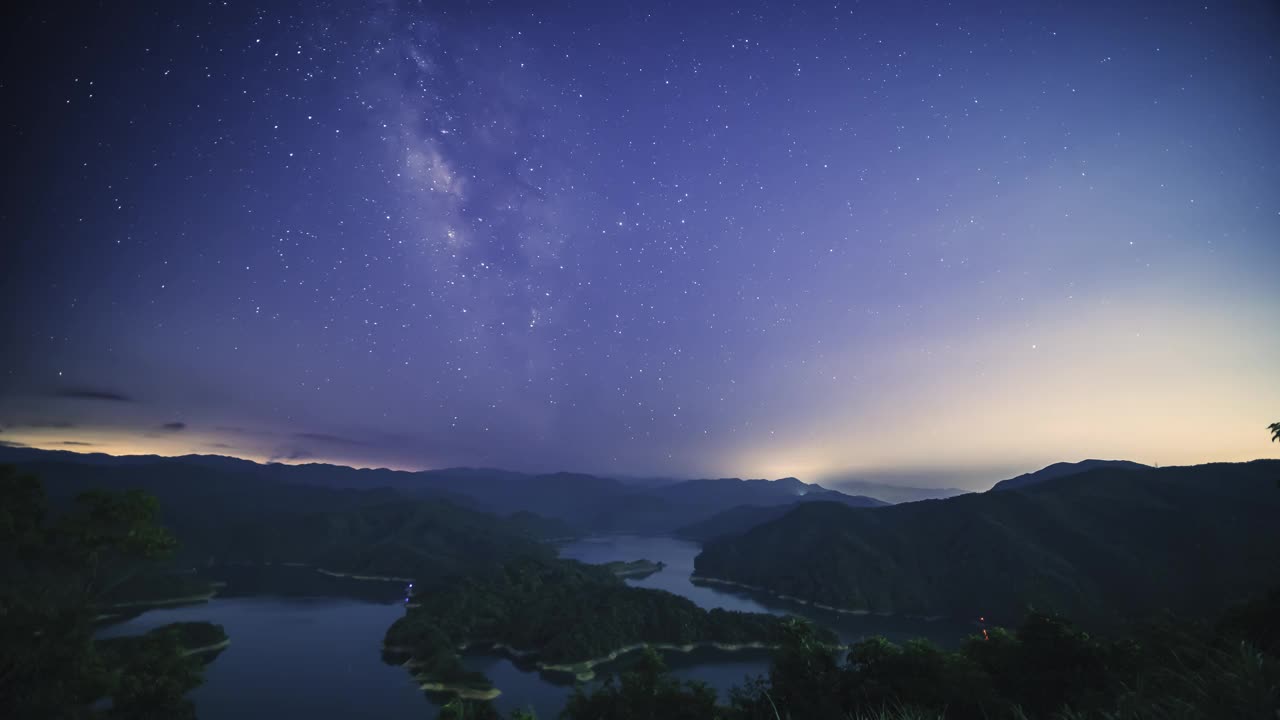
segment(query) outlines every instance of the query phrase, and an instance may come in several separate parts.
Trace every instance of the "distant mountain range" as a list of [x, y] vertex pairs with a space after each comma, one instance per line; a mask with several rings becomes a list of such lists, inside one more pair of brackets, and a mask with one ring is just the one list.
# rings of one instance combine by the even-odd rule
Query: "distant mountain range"
[[789, 478], [774, 481], [725, 478], [638, 485], [577, 473], [532, 474], [469, 468], [414, 472], [334, 466], [261, 464], [222, 456], [118, 457], [0, 446], [0, 461], [42, 477], [54, 511], [83, 490], [139, 488], [159, 498], [162, 521], [181, 537], [184, 564], [299, 562], [344, 573], [412, 577], [443, 582], [517, 558], [547, 559], [555, 554], [542, 540], [591, 533], [673, 534], [705, 543], [695, 565], [698, 576], [738, 583], [822, 605], [865, 611], [960, 617], [988, 616], [1007, 623], [1033, 606], [1084, 619], [1136, 614], [1166, 608], [1191, 616], [1206, 616], [1265, 586], [1280, 572], [1280, 543], [1275, 542], [1280, 508], [1280, 460], [1157, 469], [1122, 461], [1062, 463], [999, 483], [988, 492], [892, 505]]
[[[130, 477], [171, 477], [175, 480], [212, 471], [228, 474], [216, 482], [240, 486], [250, 480], [342, 490], [378, 490], [419, 499], [434, 499], [501, 516], [527, 512], [558, 523], [570, 533], [670, 533], [738, 506], [785, 507], [822, 499], [856, 507], [872, 507], [886, 504], [871, 497], [851, 495], [787, 477], [777, 481], [729, 478], [688, 480], [657, 484], [627, 484], [614, 479], [576, 473], [529, 474], [496, 469], [458, 468], [413, 472], [379, 469], [361, 469], [325, 464], [266, 464], [216, 455], [191, 455], [172, 458], [156, 456], [118, 456], [0, 447], [0, 462], [41, 466], [55, 478], [69, 473], [49, 465], [111, 468], [113, 481], [127, 483]], [[148, 490], [163, 495], [164, 486], [152, 482]]]
[[1104, 467], [1135, 470], [1142, 469], [1150, 469], [1150, 466], [1130, 461], [1116, 460], [1103, 460], [1089, 459], [1074, 463], [1062, 462], [1050, 465], [1040, 470], [1022, 475], [996, 483], [990, 490], [1009, 490], [1023, 488], [1050, 480]]
[[[159, 521], [180, 540], [175, 564], [186, 567], [235, 564], [302, 564], [335, 572], [371, 576], [411, 577], [441, 582], [518, 557], [553, 557], [555, 553], [542, 540], [570, 532], [559, 523], [523, 513], [502, 518], [467, 506], [468, 499], [443, 496], [417, 498], [388, 487], [362, 490], [283, 482], [272, 472], [250, 462], [192, 462], [188, 459], [154, 459], [131, 462], [67, 462], [62, 454], [44, 460], [27, 457], [16, 468], [41, 479], [52, 510], [56, 513], [85, 490], [142, 490], [159, 500]], [[12, 453], [0, 453], [0, 462], [13, 462]]]
[[1254, 592], [1265, 590], [1280, 573], [1280, 489], [1280, 460], [1153, 469], [1133, 463], [1089, 463], [1057, 466], [1003, 483], [991, 491], [867, 510], [826, 503], [805, 503], [772, 520], [707, 543], [696, 561], [696, 575], [737, 583], [823, 605], [874, 612], [1014, 620], [1030, 607], [1061, 612], [1078, 619], [1112, 618], [1166, 608], [1191, 617], [1206, 617]]
[[862, 480], [854, 478], [833, 478], [822, 481], [827, 485], [849, 494], [873, 497], [889, 504], [893, 504], [951, 497], [967, 493], [972, 491], [955, 488], [935, 488], [902, 486]]

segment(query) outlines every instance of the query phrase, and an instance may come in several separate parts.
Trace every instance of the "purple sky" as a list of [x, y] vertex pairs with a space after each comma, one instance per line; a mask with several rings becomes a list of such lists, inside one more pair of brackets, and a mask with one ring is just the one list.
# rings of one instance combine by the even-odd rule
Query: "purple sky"
[[1264, 426], [1279, 419], [1280, 302], [1280, 10], [1268, 2], [826, 3], [408, 3], [108, 3], [105, 10], [34, 5], [10, 29], [11, 64], [1, 87], [8, 143], [0, 343], [0, 442], [111, 452], [205, 453], [416, 468], [458, 465], [636, 474], [899, 478], [964, 486], [1056, 461], [1101, 456], [1167, 464], [1277, 456]]

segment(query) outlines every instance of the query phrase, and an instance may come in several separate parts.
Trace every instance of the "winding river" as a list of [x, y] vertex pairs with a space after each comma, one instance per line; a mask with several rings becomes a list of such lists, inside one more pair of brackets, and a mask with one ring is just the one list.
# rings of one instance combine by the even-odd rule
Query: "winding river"
[[[104, 635], [134, 634], [175, 621], [206, 620], [224, 625], [232, 643], [206, 670], [206, 682], [192, 693], [200, 719], [307, 717], [319, 720], [360, 717], [435, 718], [438, 706], [415, 686], [407, 671], [381, 662], [380, 647], [385, 629], [403, 613], [400, 584], [319, 578], [306, 569], [271, 568], [229, 576], [226, 592], [205, 604], [152, 610], [102, 631]], [[924, 635], [943, 645], [955, 644], [972, 629], [952, 623], [828, 612], [729, 587], [696, 584], [690, 580], [698, 544], [665, 537], [616, 536], [576, 540], [561, 546], [561, 556], [592, 563], [645, 558], [666, 563], [663, 569], [649, 577], [627, 580], [634, 586], [656, 588], [679, 594], [706, 608], [803, 615], [832, 628], [847, 642], [878, 633], [897, 640]], [[532, 707], [540, 718], [555, 719], [572, 688], [548, 681], [538, 673], [522, 670], [505, 658], [475, 655], [465, 658], [468, 667], [484, 672], [503, 693], [493, 702], [505, 712], [518, 707]], [[679, 678], [703, 680], [723, 693], [746, 678], [767, 672], [768, 656], [762, 651], [726, 652], [698, 650], [688, 653], [668, 653], [667, 661]], [[628, 662], [625, 658], [599, 669], [606, 672]]]

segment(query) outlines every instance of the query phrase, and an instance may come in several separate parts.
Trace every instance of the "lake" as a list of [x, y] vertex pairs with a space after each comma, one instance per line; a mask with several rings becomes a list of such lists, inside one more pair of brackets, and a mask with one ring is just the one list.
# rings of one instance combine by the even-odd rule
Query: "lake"
[[[323, 578], [303, 568], [233, 568], [223, 577], [229, 584], [220, 596], [204, 604], [153, 610], [102, 631], [103, 636], [136, 634], [170, 622], [203, 620], [223, 624], [232, 644], [206, 669], [205, 682], [191, 694], [201, 720], [305, 716], [317, 720], [373, 716], [391, 719], [436, 717], [438, 707], [415, 686], [406, 670], [381, 662], [380, 647], [385, 630], [404, 613], [401, 584]], [[891, 617], [830, 613], [758, 594], [696, 584], [690, 580], [698, 544], [665, 537], [619, 536], [578, 540], [561, 546], [561, 556], [592, 563], [643, 558], [667, 564], [662, 570], [646, 578], [629, 580], [630, 585], [666, 590], [686, 597], [705, 608], [803, 615], [834, 629], [846, 642], [878, 633], [897, 640], [924, 635], [943, 645], [953, 645], [972, 630], [964, 625]], [[531, 706], [543, 720], [556, 718], [572, 687], [551, 682], [536, 672], [524, 671], [505, 658], [477, 655], [464, 658], [468, 667], [485, 673], [502, 693], [494, 704], [504, 711]], [[666, 655], [676, 677], [706, 681], [722, 693], [748, 676], [767, 672], [768, 654], [757, 650], [741, 653], [703, 650]], [[623, 660], [597, 670], [617, 669], [627, 662]]]

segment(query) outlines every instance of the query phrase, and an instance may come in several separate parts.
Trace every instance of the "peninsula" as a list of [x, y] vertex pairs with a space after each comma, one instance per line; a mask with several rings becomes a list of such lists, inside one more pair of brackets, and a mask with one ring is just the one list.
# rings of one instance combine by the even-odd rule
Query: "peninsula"
[[685, 598], [664, 591], [627, 586], [615, 570], [633, 568], [656, 571], [661, 564], [644, 561], [593, 566], [569, 560], [529, 557], [507, 563], [496, 571], [480, 577], [470, 577], [449, 589], [420, 595], [420, 602], [389, 628], [384, 643], [384, 660], [405, 666], [424, 689], [466, 696], [493, 689], [483, 675], [464, 669], [459, 653], [470, 648], [489, 648], [533, 664], [543, 671], [571, 674], [579, 680], [590, 680], [595, 666], [644, 647], [687, 652], [700, 646], [729, 650], [772, 647], [781, 641], [785, 619], [771, 615], [702, 609]]

